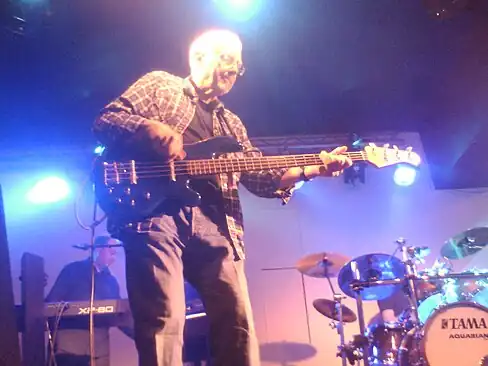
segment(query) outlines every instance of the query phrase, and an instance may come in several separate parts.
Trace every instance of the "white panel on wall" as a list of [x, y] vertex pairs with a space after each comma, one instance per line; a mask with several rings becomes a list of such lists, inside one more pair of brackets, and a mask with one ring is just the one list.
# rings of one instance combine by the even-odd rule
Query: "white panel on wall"
[[[304, 358], [312, 348], [316, 354], [301, 361], [291, 361], [286, 364], [301, 365], [340, 365], [340, 360], [335, 357], [338, 336], [328, 325], [328, 320], [316, 312], [312, 305], [315, 298], [332, 298], [324, 280], [304, 278], [305, 288], [300, 274], [295, 269], [284, 269], [294, 266], [297, 260], [307, 254], [325, 251], [339, 252], [352, 258], [371, 252], [392, 253], [395, 248], [394, 241], [401, 236], [406, 238], [410, 244], [431, 246], [432, 252], [424, 266], [432, 265], [446, 239], [468, 228], [488, 225], [488, 195], [482, 191], [437, 191], [433, 189], [427, 165], [422, 165], [417, 183], [410, 187], [398, 187], [392, 182], [393, 167], [381, 169], [367, 168], [366, 184], [354, 187], [343, 183], [343, 179], [317, 179], [304, 185], [294, 196], [288, 205], [282, 206], [279, 200], [257, 198], [242, 188], [241, 193], [245, 216], [248, 278], [258, 334], [261, 344], [270, 343], [276, 344], [267, 357]], [[20, 302], [20, 284], [17, 279], [20, 273], [20, 257], [27, 250], [43, 256], [46, 261], [46, 271], [49, 276], [48, 290], [63, 266], [72, 261], [84, 258], [87, 253], [71, 248], [73, 244], [87, 243], [88, 233], [77, 226], [73, 213], [73, 199], [61, 204], [39, 207], [28, 206], [21, 198], [30, 180], [30, 171], [11, 174], [0, 171], [0, 176], [7, 204], [7, 225], [16, 298]], [[134, 344], [115, 328], [112, 334], [112, 365], [123, 366], [135, 365], [136, 355]], [[462, 270], [474, 265], [488, 267], [486, 250], [474, 256], [456, 262], [456, 269]], [[118, 261], [111, 269], [120, 282], [122, 297], [126, 296], [123, 254], [120, 250]], [[402, 138], [408, 140], [423, 157], [421, 146], [417, 134], [404, 134]], [[92, 197], [87, 198], [81, 209], [84, 221], [90, 222]], [[365, 304], [366, 320], [377, 314], [376, 302], [369, 302]], [[357, 323], [346, 326], [348, 340], [358, 332]], [[349, 298], [344, 301], [350, 308], [356, 311], [354, 300]], [[283, 360], [263, 363], [264, 365], [284, 365]], [[105, 229], [103, 224], [97, 234], [105, 234]], [[283, 268], [275, 271], [262, 271], [267, 268]]]
[[[260, 275], [263, 291], [259, 295], [264, 307], [263, 313], [255, 313], [255, 319], [257, 323], [262, 323], [261, 327], [265, 326], [266, 338], [260, 337], [263, 365], [279, 365], [292, 363], [299, 364], [289, 357], [298, 357], [295, 352], [299, 352], [303, 357], [314, 351], [310, 345], [308, 326], [303, 283], [301, 274], [294, 270], [277, 270], [275, 271], [261, 271]], [[255, 294], [251, 286], [251, 296]]]

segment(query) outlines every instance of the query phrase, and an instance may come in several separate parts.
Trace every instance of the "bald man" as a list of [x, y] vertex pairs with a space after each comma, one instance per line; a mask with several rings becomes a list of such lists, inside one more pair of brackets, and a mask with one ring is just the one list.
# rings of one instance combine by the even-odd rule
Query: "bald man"
[[[228, 174], [190, 180], [190, 186], [202, 196], [200, 207], [184, 207], [176, 201], [167, 201], [161, 211], [144, 221], [133, 223], [121, 222], [109, 217], [108, 227], [110, 232], [125, 243], [128, 293], [135, 323], [136, 337], [140, 366], [177, 366], [182, 364], [182, 338], [185, 316], [184, 275], [200, 294], [205, 305], [210, 324], [210, 345], [213, 366], [256, 366], [260, 362], [244, 268], [243, 222], [237, 184], [242, 183], [249, 191], [261, 197], [288, 200], [295, 183], [320, 176], [337, 176], [352, 163], [342, 154], [347, 148], [341, 147], [330, 153], [322, 152], [323, 165]], [[190, 77], [183, 78], [161, 71], [150, 72], [137, 81], [117, 99], [104, 108], [94, 125], [95, 135], [113, 156], [165, 161], [185, 158], [184, 145], [220, 135], [234, 136], [250, 152], [226, 154], [230, 157], [259, 156], [248, 138], [244, 125], [237, 116], [224, 107], [219, 98], [230, 91], [238, 78], [244, 74], [241, 39], [235, 33], [225, 30], [210, 30], [198, 36], [189, 47]]]

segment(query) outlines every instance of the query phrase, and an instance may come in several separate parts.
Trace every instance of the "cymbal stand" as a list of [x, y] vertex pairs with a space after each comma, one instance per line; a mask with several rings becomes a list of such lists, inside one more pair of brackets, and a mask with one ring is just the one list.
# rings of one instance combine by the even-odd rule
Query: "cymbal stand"
[[418, 275], [415, 262], [414, 260], [415, 256], [415, 247], [410, 247], [406, 245], [406, 240], [403, 238], [399, 238], [396, 242], [400, 249], [401, 249], [403, 262], [405, 265], [406, 276], [409, 293], [411, 315], [413, 319], [414, 324], [417, 329], [420, 329], [421, 324], [420, 323], [418, 309], [418, 301], [416, 287], [416, 283], [415, 279]]
[[[360, 337], [365, 338], [366, 333], [366, 329], [364, 315], [363, 305], [361, 292], [363, 288], [362, 286], [358, 286], [353, 282], [351, 285], [353, 289], [356, 293], [356, 302], [357, 306], [358, 320], [360, 331]], [[367, 342], [360, 342], [363, 343], [362, 352], [362, 358], [365, 366], [369, 366], [369, 351]], [[358, 270], [356, 261], [351, 261], [351, 270], [353, 274], [354, 281], [359, 281], [361, 280], [359, 271]]]
[[345, 342], [344, 327], [342, 305], [342, 300], [346, 298], [339, 293], [336, 293], [333, 285], [327, 270], [327, 266], [323, 266], [325, 267], [325, 276], [329, 284], [333, 296], [335, 307], [335, 312], [337, 316], [338, 320], [331, 322], [331, 327], [336, 329], [340, 339], [340, 344], [338, 348], [339, 352], [337, 354], [338, 358], [340, 356], [342, 360], [342, 366], [347, 366], [347, 351]]

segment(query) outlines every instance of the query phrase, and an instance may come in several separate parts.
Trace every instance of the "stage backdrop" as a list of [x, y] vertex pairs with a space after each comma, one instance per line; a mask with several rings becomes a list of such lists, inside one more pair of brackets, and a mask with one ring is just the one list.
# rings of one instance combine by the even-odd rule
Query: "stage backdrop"
[[[335, 331], [329, 327], [329, 321], [313, 309], [312, 302], [318, 298], [332, 298], [325, 280], [304, 277], [292, 268], [297, 260], [307, 254], [325, 251], [339, 253], [353, 258], [368, 253], [392, 253], [395, 248], [394, 240], [405, 237], [411, 245], [430, 246], [432, 252], [423, 267], [432, 265], [446, 239], [470, 227], [488, 225], [488, 195], [483, 191], [434, 191], [429, 174], [428, 164], [423, 155], [418, 134], [410, 133], [401, 135], [424, 159], [416, 183], [409, 187], [398, 187], [392, 180], [394, 168], [375, 169], [370, 167], [366, 170], [366, 184], [346, 185], [342, 178], [317, 179], [304, 185], [296, 193], [287, 206], [282, 206], [278, 200], [260, 199], [241, 189], [246, 225], [247, 260], [248, 277], [258, 334], [262, 349], [263, 365], [339, 365], [340, 361], [335, 357], [338, 337]], [[20, 302], [20, 258], [25, 251], [44, 256], [49, 279], [46, 294], [64, 264], [87, 257], [85, 253], [71, 246], [88, 242], [89, 234], [78, 225], [74, 217], [73, 203], [76, 195], [61, 203], [39, 206], [32, 205], [24, 199], [25, 193], [37, 178], [48, 173], [41, 169], [25, 171], [17, 168], [13, 171], [4, 168], [0, 173], [0, 182], [4, 186], [10, 247], [16, 302]], [[112, 364], [119, 366], [136, 365], [136, 352], [133, 343], [115, 328], [111, 332]], [[124, 254], [119, 250], [118, 260], [111, 269], [121, 283], [122, 297], [126, 296], [124, 273]], [[460, 270], [472, 265], [483, 266], [488, 255], [480, 252], [479, 256], [456, 262], [456, 268]], [[86, 196], [79, 205], [80, 217], [86, 224], [90, 221], [92, 197]], [[68, 172], [74, 192], [86, 173], [73, 168]], [[366, 320], [377, 314], [377, 305], [373, 302], [365, 302]], [[346, 326], [347, 340], [359, 331], [355, 323]], [[355, 302], [348, 298], [345, 303], [355, 311]], [[106, 233], [103, 226], [97, 234]]]

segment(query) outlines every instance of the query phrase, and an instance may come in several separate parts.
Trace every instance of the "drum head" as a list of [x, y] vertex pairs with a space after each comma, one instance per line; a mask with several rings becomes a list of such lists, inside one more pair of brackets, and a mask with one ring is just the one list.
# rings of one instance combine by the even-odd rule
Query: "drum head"
[[426, 360], [430, 366], [459, 365], [479, 365], [481, 360], [488, 354], [488, 309], [475, 303], [465, 302], [461, 302], [447, 305], [436, 311], [428, 320], [425, 326], [423, 347]]

